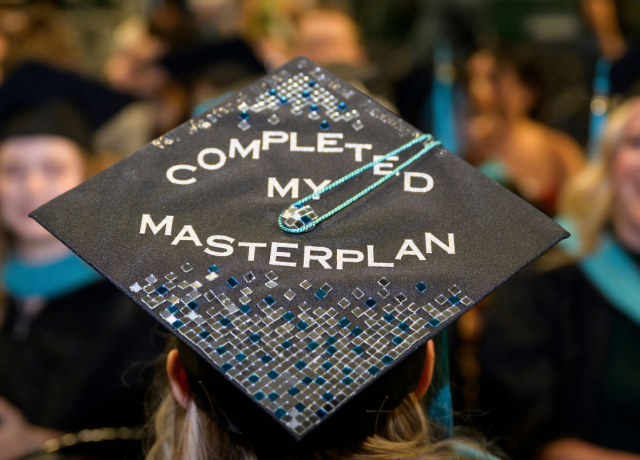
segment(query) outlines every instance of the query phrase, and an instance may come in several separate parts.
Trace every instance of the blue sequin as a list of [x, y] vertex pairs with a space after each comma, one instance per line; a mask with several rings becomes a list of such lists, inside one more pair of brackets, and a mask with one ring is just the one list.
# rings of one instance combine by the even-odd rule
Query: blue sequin
[[353, 350], [356, 354], [360, 355], [364, 353], [364, 351], [360, 346], [356, 346]]
[[335, 337], [331, 336], [328, 339], [327, 337], [326, 343], [332, 345], [337, 342], [337, 339]]
[[160, 295], [163, 295], [170, 291], [169, 290], [166, 286], [162, 285], [156, 289], [156, 293]]
[[429, 322], [428, 324], [433, 327], [437, 327], [440, 323], [440, 321], [438, 319], [434, 318], [432, 318]]
[[245, 120], [249, 118], [250, 116], [246, 110], [240, 111], [239, 118]]
[[221, 366], [221, 368], [225, 373], [232, 369], [234, 367], [231, 365], [228, 362]]
[[236, 287], [239, 283], [238, 282], [234, 277], [232, 277], [227, 280], [227, 284], [232, 288]]
[[309, 216], [305, 214], [299, 219], [305, 224], [307, 224], [311, 222], [313, 220]]
[[342, 327], [347, 327], [350, 323], [350, 321], [345, 317], [339, 321], [338, 324]]
[[319, 346], [315, 341], [313, 341], [307, 345], [308, 348], [313, 351], [314, 350]]
[[220, 355], [221, 355], [227, 352], [226, 348], [223, 346], [219, 346], [215, 351]]
[[323, 120], [319, 127], [324, 131], [328, 130], [330, 128], [330, 124], [325, 120]]
[[334, 397], [330, 392], [326, 392], [321, 396], [327, 401], [329, 401], [333, 399]]
[[204, 330], [197, 334], [203, 339], [205, 339], [210, 336], [210, 333], [208, 331]]
[[257, 334], [252, 334], [249, 338], [253, 343], [257, 343], [261, 341], [261, 337]]
[[218, 265], [211, 265], [208, 269], [209, 272], [211, 273], [215, 273], [219, 272], [220, 269], [216, 266]]
[[377, 304], [375, 300], [371, 298], [370, 298], [364, 302], [367, 307], [372, 308]]
[[388, 322], [391, 322], [396, 319], [395, 318], [392, 314], [387, 314], [382, 317]]
[[286, 321], [288, 322], [294, 319], [295, 317], [295, 315], [290, 311], [289, 311], [283, 315], [282, 318]]
[[306, 323], [307, 322], [301, 321], [295, 326], [297, 327], [301, 330], [303, 331], [308, 328], [308, 324]]
[[342, 381], [345, 385], [349, 385], [355, 381], [349, 377], [345, 377]]
[[397, 336], [392, 339], [392, 340], [396, 345], [400, 345], [404, 340], [401, 337]]
[[333, 346], [329, 346], [331, 347], [327, 348], [327, 352], [332, 355], [336, 353], [339, 350], [335, 347]]
[[348, 367], [344, 367], [346, 368], [342, 369], [342, 372], [346, 374], [347, 375], [348, 375], [352, 372], [354, 371], [350, 368]]
[[304, 361], [300, 360], [295, 364], [295, 367], [300, 370], [304, 369], [307, 365]]
[[277, 378], [279, 375], [279, 373], [274, 370], [271, 370], [268, 374], [267, 372], [267, 376], [273, 380]]
[[260, 380], [260, 379], [257, 375], [253, 374], [247, 379], [252, 383], [254, 383], [254, 384]]
[[272, 360], [273, 358], [271, 357], [267, 354], [266, 354], [261, 358], [260, 358], [262, 362], [266, 364]]
[[347, 107], [346, 103], [342, 102], [340, 102], [337, 107], [339, 110], [343, 111], [347, 109]]
[[308, 85], [310, 87], [314, 87], [316, 84], [317, 83], [313, 80], [309, 80]]
[[358, 326], [356, 326], [350, 331], [351, 333], [352, 334], [357, 337], [358, 336], [363, 332]]
[[322, 300], [325, 296], [326, 298], [327, 293], [322, 289], [318, 289], [318, 290], [315, 294], [316, 297], [320, 300]]
[[379, 374], [380, 369], [374, 365], [375, 366], [371, 366], [368, 370], [369, 373], [375, 376], [378, 372]]
[[288, 392], [291, 396], [294, 396], [300, 392], [301, 391], [296, 388], [297, 387], [293, 387], [289, 389]]
[[227, 326], [232, 323], [231, 322], [231, 321], [225, 317], [218, 321], [223, 326]]
[[380, 360], [386, 365], [392, 364], [393, 360], [390, 356], [386, 355]]
[[301, 403], [299, 403], [294, 406], [295, 408], [298, 412], [302, 412], [305, 408], [306, 410], [306, 406]]
[[177, 329], [185, 325], [184, 324], [182, 321], [178, 320], [176, 320], [176, 321], [172, 323], [172, 326]]
[[287, 98], [284, 96], [283, 95], [280, 99], [280, 103], [282, 104], [286, 104], [287, 102]]
[[406, 323], [402, 322], [400, 323], [399, 323], [397, 327], [403, 331], [405, 331], [409, 329], [409, 327]]
[[309, 106], [309, 110], [312, 111], [318, 111], [319, 109], [317, 105], [316, 104], [312, 104]]
[[286, 349], [290, 348], [293, 345], [287, 340], [286, 340], [280, 344]]
[[269, 306], [272, 306], [276, 302], [274, 298], [270, 295], [269, 295], [263, 299]]
[[310, 377], [306, 376], [301, 380], [305, 385], [309, 385], [313, 380]]
[[278, 399], [279, 399], [280, 395], [279, 395], [275, 392], [273, 392], [268, 395], [268, 399], [273, 402]]
[[251, 308], [247, 305], [245, 304], [240, 307], [239, 310], [244, 313], [247, 313], [251, 311]]
[[246, 360], [246, 355], [245, 355], [242, 353], [238, 353], [235, 357], [238, 362], [242, 362], [245, 358]]
[[167, 310], [172, 313], [175, 313], [179, 311], [179, 307], [178, 306], [174, 304], [174, 305], [169, 306]]
[[274, 413], [275, 416], [279, 419], [286, 415], [287, 414], [286, 411], [281, 408], [278, 408]]
[[192, 311], [197, 309], [199, 306], [197, 302], [193, 301], [192, 301], [187, 304], [187, 305]]
[[328, 371], [333, 366], [330, 362], [326, 361], [320, 366], [322, 367], [326, 370]]
[[321, 377], [318, 377], [313, 381], [317, 384], [321, 386], [322, 385], [327, 382], [326, 381], [326, 380]]
[[258, 392], [254, 394], [254, 398], [259, 401], [260, 401], [265, 398], [265, 394], [263, 392], [259, 391]]
[[275, 88], [273, 88], [269, 90], [269, 94], [273, 96], [276, 96], [277, 94], [277, 92]]
[[325, 411], [321, 409], [319, 409], [319, 410], [315, 412], [316, 416], [321, 419], [325, 417], [327, 415]]
[[457, 296], [453, 296], [448, 299], [448, 301], [452, 304], [454, 305], [460, 302], [459, 298]]
[[303, 98], [308, 98], [310, 95], [309, 91], [305, 90], [303, 90], [301, 94]]
[[421, 293], [427, 290], [427, 286], [424, 282], [420, 282], [415, 286], [417, 290]]

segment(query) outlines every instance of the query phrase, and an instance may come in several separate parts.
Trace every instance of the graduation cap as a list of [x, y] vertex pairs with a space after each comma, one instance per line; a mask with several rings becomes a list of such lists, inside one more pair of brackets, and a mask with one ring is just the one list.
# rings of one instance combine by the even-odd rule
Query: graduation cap
[[48, 134], [61, 136], [72, 140], [91, 153], [93, 132], [123, 108], [134, 100], [131, 96], [117, 92], [75, 73], [53, 67], [43, 63], [28, 61], [11, 73], [0, 87], [0, 140], [15, 136]]
[[179, 338], [179, 350], [198, 402], [231, 428], [258, 443], [293, 449], [334, 447], [363, 439], [374, 425], [373, 417], [398, 405], [417, 385], [424, 362], [425, 344], [511, 276], [569, 234], [551, 220], [373, 100], [303, 57], [297, 58], [32, 213], [32, 216]]

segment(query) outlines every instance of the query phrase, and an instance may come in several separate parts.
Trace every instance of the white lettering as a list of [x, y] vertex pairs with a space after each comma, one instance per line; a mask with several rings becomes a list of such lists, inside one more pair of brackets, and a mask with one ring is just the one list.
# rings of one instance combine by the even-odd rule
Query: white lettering
[[248, 261], [254, 261], [255, 259], [255, 251], [257, 247], [267, 247], [267, 243], [257, 243], [243, 242], [239, 242], [238, 245], [240, 247], [248, 247]]
[[426, 260], [424, 255], [420, 251], [412, 239], [405, 239], [403, 245], [395, 258], [397, 260], [401, 260], [403, 256], [408, 255], [412, 255], [416, 256], [420, 260]]
[[190, 225], [185, 225], [180, 232], [172, 242], [171, 245], [177, 245], [181, 241], [191, 241], [197, 246], [203, 246], [199, 239], [192, 226]]
[[150, 214], [143, 214], [142, 216], [140, 229], [139, 234], [145, 234], [148, 225], [155, 236], [164, 226], [165, 228], [164, 234], [169, 237], [172, 231], [172, 227], [174, 216], [167, 215], [158, 225], [155, 225], [151, 218]]
[[376, 263], [374, 260], [374, 247], [373, 245], [369, 245], [367, 246], [368, 254], [368, 266], [373, 267], [393, 267], [395, 263]]
[[[324, 180], [323, 182], [316, 186], [312, 180], [310, 179], [304, 179], [304, 182], [311, 188], [314, 193], [319, 190], [327, 186], [331, 183], [331, 180]], [[320, 195], [316, 195], [313, 199], [316, 200], [320, 199]]]
[[[206, 148], [201, 151], [198, 155], [197, 160], [200, 166], [205, 169], [210, 170], [215, 170], [219, 169], [225, 165], [226, 159], [226, 155], [221, 150], [214, 148]], [[209, 154], [213, 154], [218, 155], [219, 159], [217, 163], [213, 164], [207, 163], [204, 161], [204, 157]]]
[[372, 149], [372, 144], [347, 143], [346, 142], [345, 147], [346, 148], [353, 148], [355, 153], [355, 161], [358, 162], [362, 162], [362, 151], [363, 149], [370, 150]]
[[291, 253], [287, 252], [279, 252], [278, 249], [281, 248], [292, 248], [294, 249], [298, 247], [298, 244], [284, 243], [278, 243], [272, 242], [269, 264], [274, 265], [295, 267], [297, 263], [293, 262], [285, 262], [276, 260], [279, 257], [291, 257]]
[[[332, 257], [332, 253], [331, 249], [325, 247], [309, 246], [305, 246], [304, 253], [304, 257], [303, 268], [310, 268], [310, 261], [313, 260], [318, 261], [322, 265], [324, 269], [332, 269], [327, 260]], [[312, 255], [311, 252], [322, 252], [324, 255]]]
[[430, 233], [425, 233], [426, 241], [426, 253], [432, 253], [432, 242], [439, 246], [449, 254], [455, 254], [455, 250], [454, 235], [453, 233], [448, 233], [448, 245], [445, 244]]
[[[389, 174], [392, 170], [394, 166], [393, 163], [387, 162], [380, 162], [373, 167], [373, 175], [380, 175], [385, 176]], [[389, 161], [399, 161], [399, 156], [391, 156], [386, 159]], [[384, 155], [373, 155], [373, 161], [377, 161], [384, 157]], [[384, 168], [392, 168], [390, 169], [382, 169]]]
[[[428, 192], [433, 189], [434, 183], [433, 178], [428, 174], [421, 173], [417, 172], [404, 172], [404, 191], [418, 193], [424, 193]], [[411, 181], [413, 177], [423, 179], [426, 181], [426, 185], [423, 187], [411, 187]]]
[[283, 188], [279, 183], [275, 177], [268, 177], [268, 197], [273, 199], [274, 195], [274, 190], [278, 191], [281, 197], [285, 197], [285, 196], [290, 190], [292, 198], [298, 198], [299, 184], [299, 179], [295, 178], [293, 179]]
[[[343, 265], [345, 262], [352, 263], [356, 263], [360, 262], [364, 259], [364, 255], [362, 252], [355, 250], [347, 250], [337, 249], [337, 258], [336, 269], [341, 270], [343, 269]], [[356, 256], [354, 257], [347, 257], [349, 256]]]
[[204, 250], [205, 253], [216, 256], [228, 256], [232, 254], [234, 250], [230, 244], [220, 243], [216, 242], [216, 240], [223, 240], [229, 243], [233, 243], [236, 239], [221, 235], [212, 235], [207, 240], [207, 245], [217, 248], [225, 249], [223, 252], [219, 252], [213, 251], [208, 248]]
[[245, 148], [241, 145], [238, 139], [233, 138], [230, 140], [229, 153], [229, 158], [235, 158], [236, 150], [239, 154], [243, 158], [247, 157], [252, 152], [252, 159], [259, 159], [260, 149], [260, 140], [258, 139], [254, 140]]
[[323, 153], [341, 153], [344, 149], [341, 147], [327, 147], [337, 145], [337, 141], [333, 139], [343, 139], [343, 133], [318, 133], [318, 146], [317, 151]]
[[297, 143], [297, 133], [295, 132], [291, 132], [290, 135], [290, 151], [293, 152], [312, 152], [315, 150], [313, 146], [298, 146]]
[[285, 132], [281, 131], [263, 131], [262, 144], [262, 149], [266, 151], [270, 149], [270, 144], [275, 143], [285, 143], [289, 139], [289, 135]]
[[182, 185], [186, 185], [191, 184], [196, 182], [196, 178], [185, 179], [183, 180], [175, 178], [174, 173], [179, 170], [187, 170], [193, 172], [197, 170], [197, 167], [189, 165], [176, 165], [169, 168], [166, 173], [166, 176], [169, 181], [175, 184]]

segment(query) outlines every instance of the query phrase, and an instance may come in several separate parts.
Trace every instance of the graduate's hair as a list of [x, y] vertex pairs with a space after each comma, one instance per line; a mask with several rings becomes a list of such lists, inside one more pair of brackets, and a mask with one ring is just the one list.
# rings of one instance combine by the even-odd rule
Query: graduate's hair
[[610, 115], [595, 158], [578, 174], [567, 184], [560, 198], [559, 209], [559, 214], [569, 219], [574, 224], [581, 247], [578, 255], [583, 256], [595, 249], [599, 235], [604, 227], [608, 225], [611, 221], [615, 196], [615, 186], [612, 170], [613, 158], [623, 139], [625, 128], [633, 116], [640, 116], [640, 97], [635, 97], [627, 100], [617, 107]]
[[[313, 452], [306, 455], [285, 456], [273, 451], [274, 458], [285, 460], [363, 460], [384, 459], [422, 460], [426, 459], [449, 460], [461, 458], [454, 449], [477, 453], [479, 458], [488, 458], [486, 443], [478, 440], [476, 435], [470, 431], [457, 430], [454, 437], [439, 439], [437, 427], [427, 418], [422, 401], [411, 392], [388, 416], [385, 424], [379, 428], [375, 434], [350, 447]], [[160, 372], [156, 380], [155, 398], [150, 408], [154, 415], [146, 427], [149, 446], [145, 460], [172, 460], [176, 459], [199, 460], [260, 460], [249, 441], [241, 436], [230, 432], [196, 405], [193, 397], [185, 410], [174, 398], [165, 372]]]

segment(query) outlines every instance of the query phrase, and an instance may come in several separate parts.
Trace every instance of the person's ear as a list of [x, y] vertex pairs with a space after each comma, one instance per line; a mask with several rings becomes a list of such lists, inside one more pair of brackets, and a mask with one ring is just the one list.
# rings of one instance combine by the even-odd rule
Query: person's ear
[[415, 396], [418, 398], [422, 398], [426, 393], [430, 385], [433, 376], [435, 363], [435, 349], [434, 344], [432, 339], [427, 343], [427, 347], [425, 361], [420, 381], [419, 381], [418, 385], [414, 391]]
[[166, 367], [169, 380], [173, 395], [177, 402], [186, 410], [191, 400], [191, 392], [189, 382], [180, 359], [177, 349], [173, 349], [169, 353], [167, 357]]

